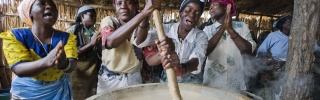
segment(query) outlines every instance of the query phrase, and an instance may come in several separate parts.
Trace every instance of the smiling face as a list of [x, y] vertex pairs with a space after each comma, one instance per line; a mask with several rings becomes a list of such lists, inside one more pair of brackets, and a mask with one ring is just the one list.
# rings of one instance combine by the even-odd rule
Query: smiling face
[[36, 0], [34, 4], [32, 6], [30, 13], [30, 15], [32, 19], [33, 23], [38, 23], [39, 25], [52, 26], [54, 25], [57, 20], [58, 16], [58, 11], [55, 4], [52, 0]]
[[132, 0], [115, 0], [115, 6], [117, 15], [119, 19], [120, 20], [124, 22], [127, 22], [131, 20], [136, 14], [138, 9], [137, 8], [138, 5], [136, 4], [138, 3]]
[[201, 14], [201, 9], [199, 4], [194, 2], [192, 2], [186, 5], [186, 6], [180, 14], [180, 18], [181, 18], [180, 24], [184, 29], [189, 30], [190, 30], [196, 26], [200, 18]]
[[218, 2], [214, 2], [212, 3], [211, 4], [209, 10], [209, 14], [210, 14], [212, 19], [216, 19], [217, 20], [224, 16], [226, 11], [226, 5], [224, 5]]

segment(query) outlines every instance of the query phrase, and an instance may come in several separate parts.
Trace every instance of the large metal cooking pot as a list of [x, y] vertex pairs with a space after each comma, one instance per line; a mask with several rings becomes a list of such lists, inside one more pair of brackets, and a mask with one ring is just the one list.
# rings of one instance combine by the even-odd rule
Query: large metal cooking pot
[[[145, 84], [132, 86], [113, 90], [103, 92], [103, 93], [98, 94], [86, 99], [87, 100], [171, 100], [167, 84], [163, 84], [158, 83], [154, 84]], [[240, 94], [226, 91], [208, 87], [198, 85], [190, 84], [179, 83], [179, 86], [181, 94], [184, 100], [249, 100], [251, 99], [247, 97]]]

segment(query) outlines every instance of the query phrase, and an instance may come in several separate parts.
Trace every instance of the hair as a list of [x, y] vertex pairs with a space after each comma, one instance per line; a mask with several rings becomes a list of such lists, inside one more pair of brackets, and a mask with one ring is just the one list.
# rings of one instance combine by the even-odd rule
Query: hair
[[276, 24], [276, 28], [280, 30], [281, 32], [283, 28], [283, 24], [288, 20], [292, 20], [292, 16], [290, 15], [286, 15], [284, 16], [283, 16], [279, 18], [277, 23]]

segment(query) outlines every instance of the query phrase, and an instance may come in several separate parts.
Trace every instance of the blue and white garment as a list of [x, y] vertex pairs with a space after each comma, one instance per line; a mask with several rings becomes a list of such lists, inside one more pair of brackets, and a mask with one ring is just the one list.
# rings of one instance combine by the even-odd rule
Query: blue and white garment
[[[207, 86], [212, 87], [229, 90], [242, 90], [246, 89], [244, 78], [244, 72], [243, 74], [244, 68], [243, 59], [239, 49], [238, 48], [227, 31], [225, 31], [215, 49], [209, 54], [207, 58], [205, 67], [203, 85]], [[248, 25], [243, 22], [235, 21], [233, 21], [232, 24], [233, 29], [244, 39], [251, 43], [252, 47], [252, 51], [256, 48], [256, 44], [252, 38]], [[212, 25], [208, 26], [205, 27], [204, 30], [207, 35], [209, 40], [218, 32], [222, 25], [218, 22], [214, 22]]]
[[[190, 60], [194, 58], [198, 58], [199, 62], [197, 69], [191, 73], [187, 75], [184, 75], [180, 77], [178, 77], [178, 82], [181, 83], [188, 83], [201, 84], [202, 80], [202, 76], [199, 74], [202, 70], [202, 65], [205, 59], [205, 56], [208, 43], [207, 37], [203, 31], [196, 28], [193, 28], [188, 34], [184, 40], [180, 41], [177, 33], [180, 22], [176, 23], [166, 24], [163, 24], [164, 28], [165, 34], [167, 37], [172, 38], [173, 41], [175, 45], [175, 51], [178, 55], [180, 60], [180, 63], [185, 63]], [[138, 47], [140, 48], [155, 44], [154, 40], [158, 38], [156, 30], [151, 30], [148, 35], [145, 41], [137, 46]], [[161, 81], [163, 82], [167, 81], [166, 75], [165, 71], [161, 76]], [[136, 46], [136, 41], [134, 43]]]
[[271, 52], [273, 58], [283, 60], [281, 61], [286, 61], [287, 54], [288, 50], [288, 36], [283, 33], [279, 30], [277, 31], [270, 33], [260, 46], [257, 51], [257, 53], [258, 55], [261, 51], [261, 53], [265, 53], [269, 51], [270, 51], [270, 54]]
[[23, 99], [32, 100], [73, 100], [72, 90], [70, 82], [70, 78], [69, 75], [65, 74], [64, 74], [61, 78], [55, 81], [51, 82], [45, 82], [33, 79], [28, 77], [15, 77], [14, 82], [11, 89], [12, 99], [19, 99], [25, 100]]

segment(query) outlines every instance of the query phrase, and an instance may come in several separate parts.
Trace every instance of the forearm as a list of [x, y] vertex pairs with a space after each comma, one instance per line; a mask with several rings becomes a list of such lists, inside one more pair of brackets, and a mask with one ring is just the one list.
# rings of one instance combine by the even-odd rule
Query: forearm
[[206, 51], [206, 55], [207, 57], [210, 53], [211, 55], [211, 52], [215, 49], [221, 38], [225, 30], [226, 29], [222, 29], [222, 28], [208, 41], [208, 46]]
[[161, 64], [160, 54], [158, 51], [157, 53], [149, 56], [145, 58], [146, 61], [149, 66], [155, 66]]
[[22, 77], [31, 77], [35, 76], [39, 74], [48, 68], [50, 67], [48, 66], [46, 66], [43, 59], [41, 59], [36, 61], [30, 62], [24, 62], [19, 64], [14, 67], [13, 68], [12, 70], [17, 76]]
[[111, 34], [107, 37], [107, 41], [106, 41], [107, 43], [106, 44], [107, 48], [114, 48], [118, 46], [126, 40], [131, 36], [133, 32], [142, 20], [146, 18], [149, 15], [147, 15], [143, 13], [139, 13], [139, 14], [135, 16], [135, 17], [125, 24], [117, 29]]
[[252, 53], [252, 47], [251, 43], [243, 38], [232, 28], [228, 29], [227, 28], [228, 34], [229, 32], [231, 38], [234, 42], [240, 51], [241, 53], [250, 54]]
[[138, 45], [142, 43], [146, 39], [148, 35], [149, 24], [148, 20], [149, 22], [149, 17], [148, 17], [145, 19], [140, 23], [138, 28], [137, 31], [136, 44]]
[[183, 74], [188, 74], [194, 71], [198, 70], [199, 61], [198, 58], [194, 58], [192, 59], [191, 59], [185, 63], [186, 67], [185, 71], [186, 70], [187, 71]]
[[77, 64], [77, 61], [73, 59], [71, 59], [70, 58], [69, 63], [68, 67], [70, 67], [63, 71], [66, 73], [70, 73], [76, 69], [77, 67], [76, 68]]
[[82, 56], [84, 54], [88, 52], [90, 52], [90, 49], [91, 51], [94, 46], [93, 44], [89, 43], [79, 49], [78, 50], [77, 54], [78, 52], [78, 56]]

